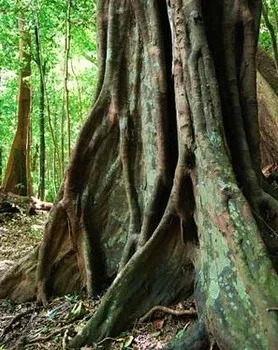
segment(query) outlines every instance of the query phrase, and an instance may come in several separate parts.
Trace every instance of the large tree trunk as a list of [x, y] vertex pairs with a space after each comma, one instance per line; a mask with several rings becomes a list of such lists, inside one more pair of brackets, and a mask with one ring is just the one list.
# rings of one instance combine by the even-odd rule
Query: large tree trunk
[[45, 229], [44, 237], [40, 247], [2, 279], [0, 295], [24, 300], [35, 296], [44, 303], [50, 295], [68, 292], [86, 287], [89, 294], [93, 295], [102, 291], [107, 281], [114, 278], [98, 309], [81, 333], [73, 339], [71, 346], [77, 348], [121, 331], [156, 304], [165, 304], [187, 297], [194, 291], [198, 309], [198, 324], [189, 328], [181, 344], [169, 346], [179, 348], [205, 348], [213, 338], [221, 349], [236, 349], [240, 346], [249, 349], [278, 349], [277, 314], [266, 309], [278, 305], [278, 279], [264, 243], [272, 232], [278, 228], [277, 201], [263, 190], [260, 168], [259, 129], [257, 114], [255, 53], [260, 11], [260, 1], [226, 1], [172, 0], [168, 2], [149, 0], [103, 0], [98, 2], [98, 29], [100, 72], [96, 101], [78, 139], [64, 183]]
[[18, 106], [18, 118], [16, 134], [11, 147], [6, 170], [3, 182], [3, 188], [7, 191], [22, 195], [27, 195], [31, 194], [29, 149], [29, 132], [30, 116], [31, 92], [28, 80], [31, 74], [30, 36], [26, 27], [23, 13], [20, 10], [19, 15], [19, 48], [20, 70], [19, 83]]

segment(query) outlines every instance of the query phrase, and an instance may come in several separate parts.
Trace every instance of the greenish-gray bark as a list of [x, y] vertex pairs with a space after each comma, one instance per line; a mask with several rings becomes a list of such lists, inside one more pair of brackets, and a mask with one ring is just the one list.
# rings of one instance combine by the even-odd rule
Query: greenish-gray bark
[[[256, 92], [256, 71], [255, 56], [260, 13], [260, 0], [227, 1], [173, 0], [167, 2], [151, 0], [99, 0], [98, 4], [99, 82], [94, 105], [84, 125], [72, 155], [71, 162], [55, 205], [45, 229], [43, 240], [37, 252], [27, 259], [28, 269], [22, 264], [2, 278], [0, 295], [26, 299], [34, 297], [45, 303], [50, 295], [67, 292], [85, 287], [92, 297], [103, 291], [107, 281], [112, 281], [95, 313], [80, 333], [73, 338], [69, 347], [77, 348], [119, 333], [157, 304], [166, 304], [186, 298], [194, 292], [198, 311], [198, 322], [190, 327], [179, 344], [170, 344], [168, 348], [204, 349], [215, 341], [220, 349], [238, 349], [238, 343], [245, 349], [274, 349], [278, 347], [277, 314], [266, 310], [278, 304], [278, 282], [277, 273], [269, 256], [266, 243], [278, 227], [277, 202], [271, 194], [265, 192], [262, 186]], [[34, 289], [29, 288], [35, 274], [36, 281]], [[30, 269], [31, 260], [35, 268]]]

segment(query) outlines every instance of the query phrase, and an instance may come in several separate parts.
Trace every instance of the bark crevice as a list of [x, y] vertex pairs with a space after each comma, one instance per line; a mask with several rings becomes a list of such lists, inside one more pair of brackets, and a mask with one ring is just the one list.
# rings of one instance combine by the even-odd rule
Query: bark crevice
[[[239, 342], [245, 347], [255, 349], [278, 347], [277, 328], [277, 315], [265, 311], [277, 303], [278, 280], [267, 254], [266, 247], [262, 239], [267, 229], [253, 213], [257, 213], [274, 230], [277, 218], [277, 201], [262, 190], [261, 185], [255, 81], [254, 56], [256, 41], [258, 7], [246, 1], [219, 1], [181, 0], [163, 1], [100, 1], [99, 33], [101, 61], [100, 82], [94, 106], [81, 132], [58, 200], [52, 211], [39, 252], [36, 280], [37, 291], [29, 294], [45, 302], [52, 283], [59, 285], [58, 271], [72, 271], [78, 289], [86, 287], [89, 294], [100, 293], [106, 281], [113, 280], [94, 315], [81, 332], [72, 341], [70, 346], [76, 348], [96, 342], [107, 336], [116, 335], [157, 304], [167, 304], [186, 298], [194, 292], [198, 310], [198, 322], [186, 332], [182, 343], [197, 349], [215, 340], [220, 349], [236, 349]], [[246, 323], [251, 325], [243, 335]]]

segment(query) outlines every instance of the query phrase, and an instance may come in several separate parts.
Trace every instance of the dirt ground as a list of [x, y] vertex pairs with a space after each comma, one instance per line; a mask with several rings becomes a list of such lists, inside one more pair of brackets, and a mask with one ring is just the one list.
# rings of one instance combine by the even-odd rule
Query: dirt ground
[[[33, 302], [17, 304], [8, 299], [0, 300], [0, 350], [11, 349], [66, 349], [68, 341], [79, 331], [93, 314], [96, 309], [100, 299], [89, 299], [84, 295], [68, 295], [50, 300], [48, 307], [44, 308]], [[107, 338], [93, 346], [81, 348], [83, 349], [136, 349], [140, 350], [161, 349], [173, 338], [179, 338], [194, 319], [192, 316], [176, 316], [160, 310], [155, 312], [143, 322], [134, 324], [133, 328], [115, 338]], [[48, 214], [40, 210], [37, 215], [29, 215], [27, 204], [17, 206], [19, 213], [0, 213], [0, 276], [41, 241], [43, 227]], [[180, 303], [171, 307], [180, 314], [189, 307], [194, 308], [194, 302], [190, 301], [185, 304]]]

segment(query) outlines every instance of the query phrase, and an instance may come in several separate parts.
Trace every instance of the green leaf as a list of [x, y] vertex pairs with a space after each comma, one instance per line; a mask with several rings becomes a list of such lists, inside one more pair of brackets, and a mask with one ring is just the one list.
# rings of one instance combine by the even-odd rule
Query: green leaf
[[179, 329], [179, 330], [176, 335], [175, 338], [177, 339], [181, 339], [184, 333], [184, 328], [183, 328]]
[[125, 342], [124, 343], [124, 348], [128, 348], [132, 343], [134, 339], [134, 337], [132, 336], [128, 336]]
[[156, 331], [158, 332], [152, 333], [153, 338], [154, 336], [155, 338], [160, 336], [162, 332], [163, 331]]

